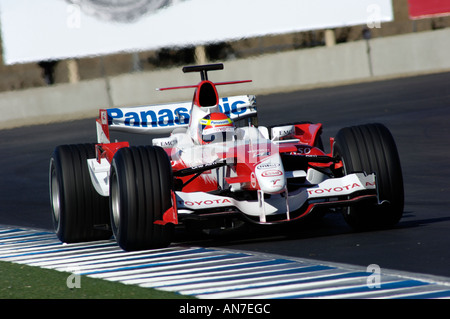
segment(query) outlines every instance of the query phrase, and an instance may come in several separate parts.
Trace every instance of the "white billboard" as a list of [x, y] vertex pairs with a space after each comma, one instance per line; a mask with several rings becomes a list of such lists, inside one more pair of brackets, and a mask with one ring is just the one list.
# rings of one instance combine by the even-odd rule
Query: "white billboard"
[[195, 45], [267, 35], [372, 23], [375, 28], [379, 23], [393, 20], [392, 0], [221, 0], [43, 0], [0, 0], [0, 17], [3, 46], [3, 59], [6, 64], [22, 63], [56, 59], [62, 59], [157, 49], [163, 47]]

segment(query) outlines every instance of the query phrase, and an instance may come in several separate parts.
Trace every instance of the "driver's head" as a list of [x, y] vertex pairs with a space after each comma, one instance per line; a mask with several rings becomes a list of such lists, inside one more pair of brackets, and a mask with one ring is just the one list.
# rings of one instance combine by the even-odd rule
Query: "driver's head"
[[200, 119], [199, 124], [199, 140], [201, 144], [205, 144], [221, 142], [227, 141], [227, 137], [233, 136], [235, 128], [232, 120], [226, 114], [222, 113], [214, 112], [216, 113], [211, 113]]

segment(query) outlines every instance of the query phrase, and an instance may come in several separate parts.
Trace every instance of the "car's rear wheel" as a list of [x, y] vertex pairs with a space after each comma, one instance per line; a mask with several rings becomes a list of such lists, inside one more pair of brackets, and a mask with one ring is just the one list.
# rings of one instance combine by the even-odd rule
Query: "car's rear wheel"
[[344, 211], [344, 218], [350, 226], [357, 230], [363, 230], [371, 228], [380, 228], [391, 227], [397, 223], [402, 217], [404, 205], [404, 193], [402, 173], [399, 156], [395, 142], [389, 130], [383, 124], [369, 124], [344, 128], [337, 133], [333, 147], [333, 156], [341, 159], [343, 164], [342, 175], [346, 175], [356, 172], [375, 173], [378, 187], [377, 192], [380, 201], [385, 201], [388, 205], [376, 206], [358, 206], [350, 207]]
[[70, 243], [108, 239], [112, 236], [112, 232], [108, 228], [110, 223], [109, 218], [108, 199], [98, 194], [92, 185], [88, 169], [87, 158], [95, 158], [95, 144], [78, 144], [76, 145], [64, 145], [56, 147], [50, 159], [49, 178], [49, 189], [53, 223], [57, 237], [63, 242]]
[[110, 201], [111, 223], [114, 235], [121, 248], [128, 251], [135, 250], [160, 248], [168, 246], [172, 239], [174, 229], [173, 224], [159, 225], [154, 222], [163, 219], [163, 214], [172, 206], [171, 195], [173, 180], [171, 164], [168, 156], [162, 148], [150, 146], [119, 148], [112, 161], [110, 175]]

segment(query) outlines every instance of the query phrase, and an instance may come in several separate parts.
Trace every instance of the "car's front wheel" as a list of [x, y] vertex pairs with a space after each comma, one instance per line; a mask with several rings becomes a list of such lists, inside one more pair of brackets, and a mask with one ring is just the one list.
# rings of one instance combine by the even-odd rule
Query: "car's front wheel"
[[110, 203], [111, 223], [114, 235], [120, 247], [126, 251], [135, 250], [159, 248], [168, 246], [171, 242], [174, 228], [170, 223], [165, 225], [155, 224], [155, 221], [162, 220], [164, 212], [172, 207], [171, 194], [173, 180], [171, 164], [168, 156], [162, 148], [153, 146], [120, 148], [112, 159], [110, 174]]
[[344, 128], [337, 133], [333, 147], [333, 156], [342, 160], [343, 165], [341, 174], [345, 175], [357, 172], [375, 173], [376, 175], [378, 196], [380, 201], [385, 201], [388, 205], [376, 206], [358, 206], [350, 207], [344, 211], [344, 218], [350, 226], [358, 230], [362, 230], [370, 228], [379, 228], [390, 227], [396, 224], [402, 217], [404, 205], [404, 191], [402, 173], [399, 156], [395, 142], [389, 130], [383, 124], [368, 124]]

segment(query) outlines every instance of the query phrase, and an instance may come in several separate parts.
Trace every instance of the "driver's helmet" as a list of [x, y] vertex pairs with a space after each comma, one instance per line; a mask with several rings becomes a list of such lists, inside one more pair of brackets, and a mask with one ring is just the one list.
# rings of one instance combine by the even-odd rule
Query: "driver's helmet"
[[207, 144], [211, 143], [224, 142], [232, 137], [235, 130], [234, 124], [232, 120], [224, 113], [215, 112], [207, 115], [199, 120], [199, 128], [198, 132], [199, 136], [199, 140], [201, 144]]

